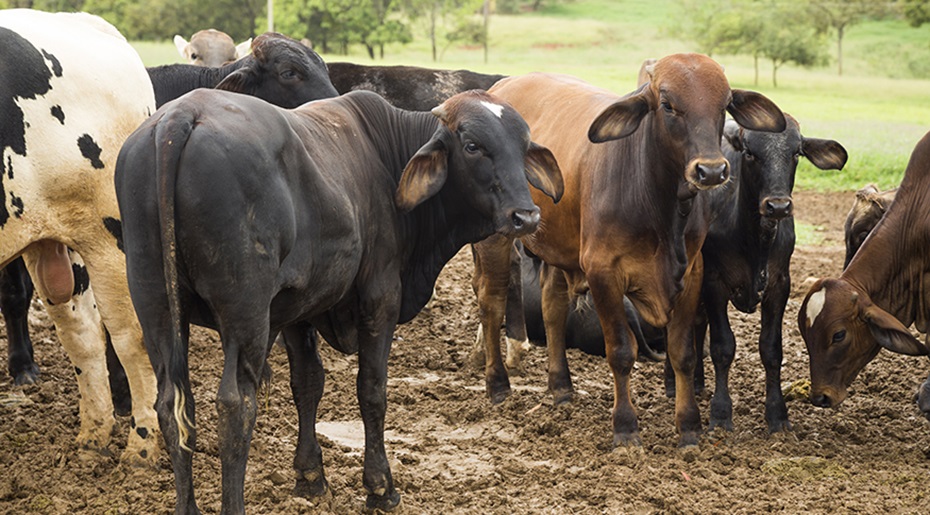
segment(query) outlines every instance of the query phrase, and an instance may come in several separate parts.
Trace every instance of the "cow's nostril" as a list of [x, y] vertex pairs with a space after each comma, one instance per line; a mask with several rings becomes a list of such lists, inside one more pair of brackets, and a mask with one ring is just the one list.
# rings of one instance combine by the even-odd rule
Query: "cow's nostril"
[[521, 231], [531, 231], [535, 229], [539, 222], [540, 216], [538, 210], [520, 210], [512, 212], [511, 219], [514, 230]]
[[706, 186], [712, 186], [721, 184], [727, 180], [728, 176], [727, 164], [722, 164], [711, 166], [700, 164], [696, 165], [696, 175], [699, 183]]
[[791, 214], [793, 205], [791, 199], [768, 199], [765, 203], [765, 216], [776, 218], [783, 218]]

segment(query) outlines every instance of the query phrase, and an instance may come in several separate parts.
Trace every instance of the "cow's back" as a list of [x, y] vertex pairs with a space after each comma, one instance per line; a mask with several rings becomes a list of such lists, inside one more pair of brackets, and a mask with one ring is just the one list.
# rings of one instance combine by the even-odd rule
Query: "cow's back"
[[550, 149], [559, 163], [565, 186], [564, 194], [558, 205], [536, 189], [531, 189], [534, 201], [541, 210], [541, 218], [545, 221], [534, 234], [525, 239], [534, 252], [542, 251], [531, 244], [537, 241], [561, 241], [561, 246], [550, 248], [543, 260], [564, 269], [578, 269], [578, 262], [581, 194], [585, 193], [582, 185], [591, 181], [590, 174], [597, 172], [583, 165], [602, 153], [603, 149], [590, 142], [587, 135], [590, 125], [601, 112], [619, 97], [605, 90], [598, 89], [570, 76], [533, 73], [527, 75], [511, 77], [499, 81], [489, 91], [510, 103], [524, 118], [528, 124], [534, 141]]
[[27, 10], [0, 11], [1, 40], [4, 50], [0, 59], [11, 60], [3, 67], [19, 71], [2, 77], [3, 89], [12, 92], [12, 97], [0, 98], [3, 112], [3, 156], [7, 209], [15, 215], [28, 213], [55, 202], [57, 219], [22, 216], [34, 224], [32, 230], [48, 235], [61, 231], [80, 213], [85, 214], [88, 203], [103, 211], [92, 215], [117, 217], [117, 206], [113, 190], [112, 175], [117, 155], [124, 139], [155, 110], [152, 87], [138, 54], [113, 27], [101, 19], [84, 13], [45, 13]]

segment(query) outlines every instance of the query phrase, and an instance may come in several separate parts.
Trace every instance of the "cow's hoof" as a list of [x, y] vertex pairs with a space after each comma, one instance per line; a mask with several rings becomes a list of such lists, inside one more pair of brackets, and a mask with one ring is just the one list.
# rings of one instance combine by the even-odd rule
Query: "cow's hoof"
[[555, 406], [559, 406], [566, 405], [571, 403], [573, 398], [573, 389], [568, 389], [566, 390], [560, 390], [552, 392], [553, 398], [553, 402]]
[[497, 388], [496, 390], [492, 391], [489, 390], [489, 394], [490, 400], [492, 405], [496, 405], [501, 403], [505, 400], [511, 395], [512, 391], [508, 384], [505, 388]]
[[18, 386], [35, 384], [38, 382], [39, 368], [35, 365], [32, 366], [18, 372], [14, 376], [14, 384]]
[[137, 428], [130, 435], [126, 448], [122, 454], [120, 460], [121, 464], [139, 468], [157, 468], [158, 442], [158, 434], [153, 431], [144, 431], [145, 437], [140, 436], [140, 432]]
[[294, 496], [310, 499], [323, 497], [325, 496], [332, 497], [328, 482], [325, 478], [321, 469], [320, 471], [311, 471], [300, 473], [293, 491]]
[[768, 430], [769, 434], [774, 434], [780, 432], [786, 432], [791, 431], [792, 427], [790, 423], [787, 418], [777, 420], [767, 421]]
[[369, 494], [366, 500], [365, 512], [373, 514], [386, 513], [396, 513], [401, 511], [401, 500], [400, 495], [395, 489], [391, 493], [381, 496], [373, 494]]
[[697, 447], [699, 444], [699, 433], [696, 431], [685, 431], [681, 433], [678, 445], [679, 448]]
[[614, 447], [642, 447], [642, 442], [639, 433], [636, 431], [631, 433], [614, 433], [613, 442]]
[[734, 429], [732, 419], [728, 418], [719, 418], [711, 417], [709, 423], [709, 431], [712, 432], [716, 429], [721, 428], [731, 433]]

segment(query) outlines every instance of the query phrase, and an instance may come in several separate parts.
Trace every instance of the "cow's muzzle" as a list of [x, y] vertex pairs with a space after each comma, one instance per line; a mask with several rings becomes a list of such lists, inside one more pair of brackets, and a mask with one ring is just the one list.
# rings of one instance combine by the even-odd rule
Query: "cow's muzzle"
[[532, 209], [521, 209], [513, 210], [509, 216], [509, 226], [507, 231], [518, 237], [532, 233], [537, 229], [540, 221], [540, 211], [537, 206]]
[[760, 203], [759, 209], [762, 216], [774, 219], [783, 219], [793, 214], [793, 205], [791, 197], [765, 197]]
[[688, 181], [699, 189], [710, 189], [725, 183], [729, 180], [730, 174], [729, 163], [724, 159], [709, 161], [693, 161], [687, 177]]

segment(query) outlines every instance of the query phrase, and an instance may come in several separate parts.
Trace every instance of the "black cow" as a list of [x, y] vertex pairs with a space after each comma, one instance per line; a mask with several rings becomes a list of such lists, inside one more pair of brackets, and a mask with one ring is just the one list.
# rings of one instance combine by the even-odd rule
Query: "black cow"
[[371, 66], [342, 62], [332, 62], [327, 64], [330, 78], [337, 91], [341, 94], [356, 90], [365, 90], [377, 92], [397, 108], [418, 111], [429, 111], [454, 94], [473, 89], [487, 90], [505, 75], [483, 74], [465, 70], [448, 70], [406, 66]]
[[[783, 132], [773, 133], [746, 130], [730, 120], [725, 126], [722, 148], [731, 166], [730, 185], [708, 192], [714, 218], [702, 249], [705, 271], [701, 291], [701, 299], [710, 329], [710, 350], [715, 372], [715, 391], [711, 401], [710, 428], [721, 427], [732, 431], [732, 402], [728, 387], [729, 370], [734, 357], [736, 344], [727, 313], [728, 302], [744, 313], [752, 313], [762, 303], [759, 349], [766, 376], [765, 418], [770, 432], [790, 429], [787, 410], [780, 386], [783, 317], [790, 290], [789, 261], [795, 245], [792, 193], [798, 158], [804, 156], [820, 169], [841, 169], [848, 158], [845, 149], [836, 141], [802, 137], [797, 121], [786, 115], [787, 127]], [[667, 374], [666, 390], [674, 392], [674, 377]], [[704, 326], [694, 342], [703, 342]]]
[[[174, 64], [147, 68], [154, 89], [157, 107], [194, 89], [216, 87], [253, 95], [279, 106], [291, 108], [311, 100], [333, 97], [339, 95], [329, 80], [326, 65], [317, 53], [297, 41], [277, 33], [265, 33], [255, 39], [253, 53], [222, 68], [213, 68], [184, 64]], [[29, 337], [27, 315], [33, 292], [33, 286], [22, 259], [18, 258], [0, 272], [0, 308], [5, 318], [8, 334], [8, 369], [16, 384], [34, 383], [40, 371], [33, 358], [33, 349]], [[116, 413], [127, 414], [131, 407], [125, 375], [112, 348], [108, 343], [107, 353], [110, 384]], [[87, 273], [81, 264], [74, 264], [77, 276], [86, 277]], [[81, 284], [75, 284], [75, 296], [81, 291]]]
[[441, 267], [464, 245], [500, 232], [512, 237], [533, 231], [540, 215], [531, 199], [526, 180], [557, 200], [562, 192], [561, 174], [550, 152], [530, 142], [528, 126], [512, 108], [481, 91], [456, 95], [430, 113], [400, 111], [372, 92], [354, 92], [335, 99], [309, 103], [289, 112], [247, 96], [199, 89], [162, 108], [127, 140], [117, 163], [116, 186], [122, 217], [130, 290], [158, 378], [157, 411], [174, 469], [178, 512], [196, 512], [191, 466], [195, 442], [194, 413], [187, 363], [188, 323], [217, 327], [223, 339], [224, 367], [217, 398], [224, 512], [242, 512], [244, 472], [256, 408], [256, 390], [272, 336], [283, 330], [291, 368], [291, 385], [299, 413], [300, 433], [296, 457], [297, 493], [318, 496], [328, 491], [314, 429], [316, 408], [323, 391], [323, 372], [311, 324], [338, 350], [359, 353], [358, 396], [367, 438], [363, 478], [370, 509], [392, 510], [399, 502], [385, 454], [383, 435], [387, 365], [394, 325], [409, 321], [428, 300]]

